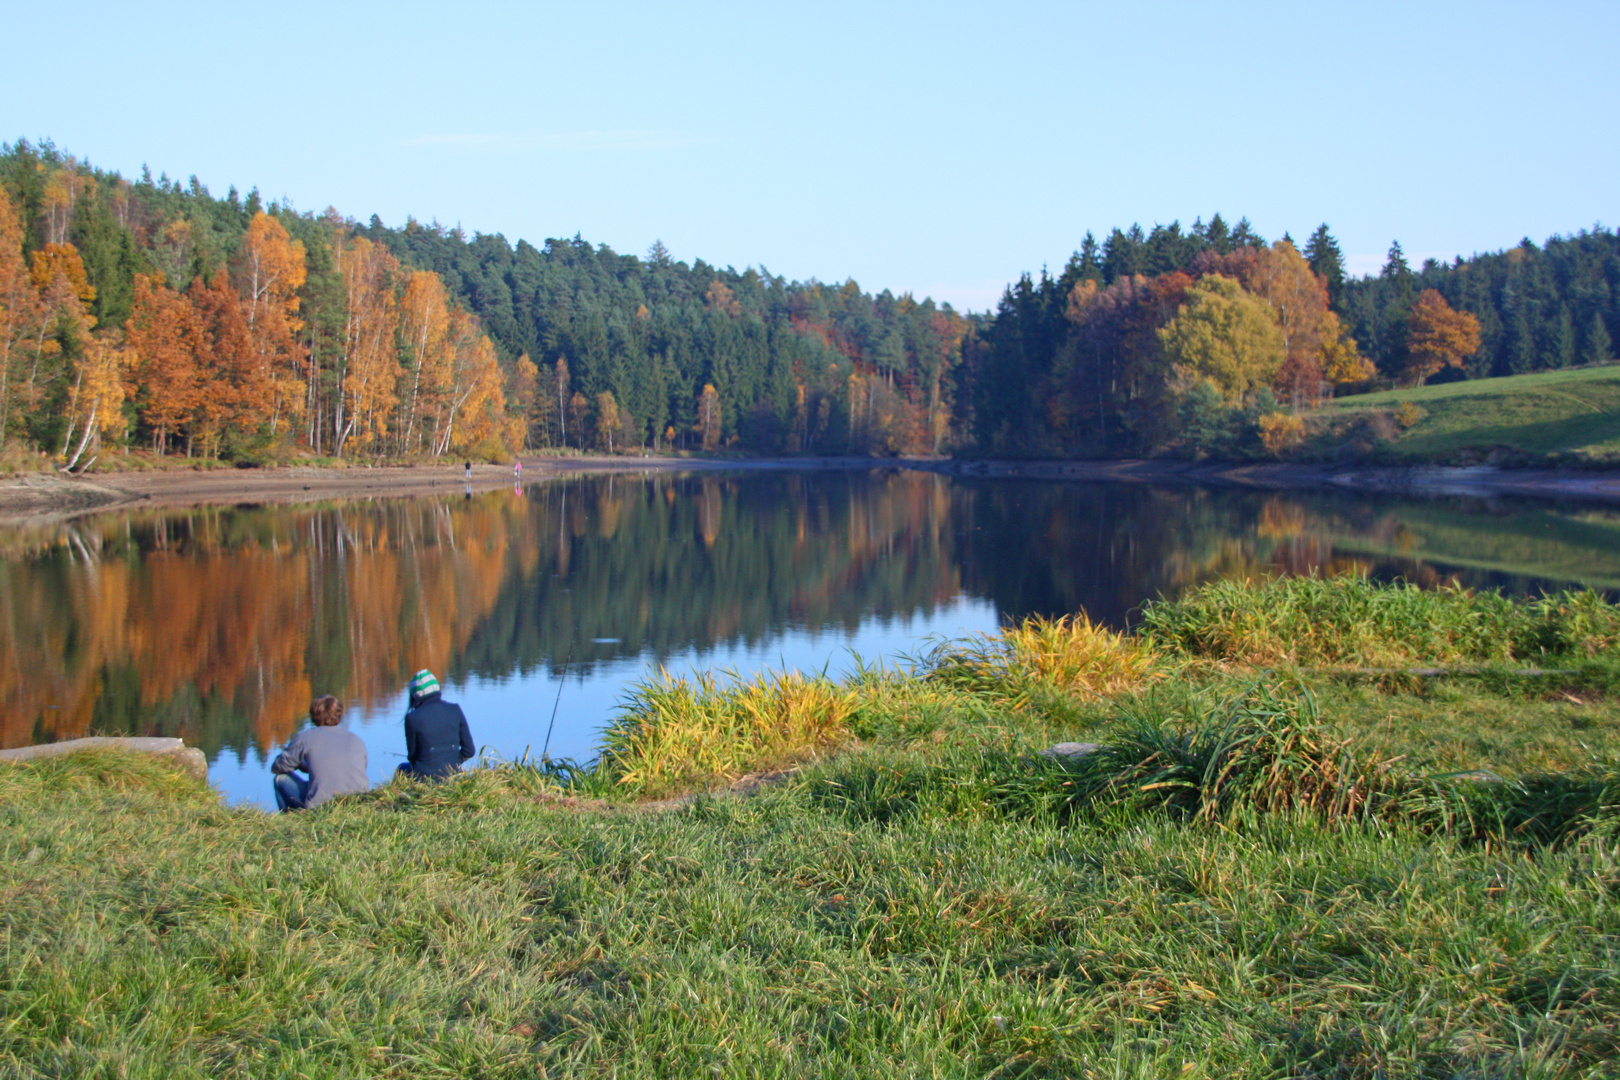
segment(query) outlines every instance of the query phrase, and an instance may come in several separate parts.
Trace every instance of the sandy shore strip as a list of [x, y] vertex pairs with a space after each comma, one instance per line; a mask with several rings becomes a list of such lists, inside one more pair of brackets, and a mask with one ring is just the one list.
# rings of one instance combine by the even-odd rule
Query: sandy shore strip
[[[463, 462], [430, 465], [324, 467], [302, 466], [256, 469], [163, 469], [70, 476], [65, 474], [35, 473], [0, 479], [0, 523], [12, 524], [63, 519], [139, 504], [144, 507], [177, 507], [211, 505], [285, 504], [347, 498], [407, 497], [511, 487], [516, 481], [511, 464], [473, 464], [470, 483], [465, 479]], [[897, 465], [867, 458], [717, 459], [603, 457], [523, 458], [522, 483], [590, 473], [637, 475], [725, 471], [863, 470]]]
[[[1102, 461], [997, 461], [842, 458], [730, 459], [591, 457], [565, 458], [524, 458], [523, 483], [589, 473], [645, 474], [728, 471], [800, 471], [905, 468], [970, 478], [1064, 480], [1232, 486], [1264, 490], [1320, 489], [1414, 495], [1516, 496], [1620, 504], [1620, 471], [1519, 470], [1490, 467], [1409, 467], [1204, 463], [1138, 460]], [[135, 504], [151, 507], [307, 502], [330, 499], [421, 496], [466, 490], [463, 465], [458, 462], [435, 465], [324, 467], [300, 466], [263, 469], [174, 469], [93, 474], [82, 477], [37, 472], [0, 480], [0, 523], [12, 524], [63, 519]], [[470, 487], [476, 491], [511, 485], [515, 479], [510, 465], [473, 465]]]

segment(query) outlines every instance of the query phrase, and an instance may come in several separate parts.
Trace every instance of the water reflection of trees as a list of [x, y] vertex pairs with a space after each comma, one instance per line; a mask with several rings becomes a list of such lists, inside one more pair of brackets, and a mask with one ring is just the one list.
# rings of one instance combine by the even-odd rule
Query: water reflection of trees
[[1014, 617], [1033, 612], [1055, 614], [1083, 610], [1115, 626], [1128, 626], [1133, 612], [1147, 599], [1173, 596], [1202, 581], [1281, 574], [1364, 572], [1381, 579], [1402, 578], [1426, 586], [1452, 582], [1519, 593], [1586, 584], [1613, 592], [1620, 586], [1620, 516], [1611, 511], [1579, 510], [1548, 504], [1460, 497], [1422, 500], [1349, 496], [1332, 493], [1269, 493], [1192, 487], [1158, 488], [1116, 484], [1048, 483], [1025, 480], [959, 481], [952, 502], [952, 533], [959, 540], [964, 586]]
[[[444, 674], [500, 677], [573, 658], [585, 669], [607, 655], [667, 654], [733, 640], [756, 641], [785, 627], [856, 626], [867, 615], [929, 610], [958, 596], [960, 578], [940, 539], [949, 494], [942, 478], [892, 473], [820, 476], [597, 478], [463, 498], [348, 503], [330, 507], [213, 509], [117, 514], [8, 540], [0, 567], [0, 618], [8, 640], [0, 660], [0, 746], [107, 731], [183, 735], [206, 750], [267, 748], [291, 734], [313, 692], [336, 692], [371, 707], [395, 700], [410, 671], [425, 664]], [[594, 637], [619, 639], [608, 649], [586, 645]]]
[[868, 618], [931, 612], [965, 592], [993, 601], [1007, 617], [1080, 610], [1122, 626], [1142, 601], [1216, 578], [1361, 569], [1431, 584], [1458, 576], [1470, 584], [1527, 591], [1549, 582], [1620, 583], [1620, 519], [1609, 513], [1452, 500], [1409, 502], [1122, 485], [962, 480], [892, 471], [587, 478], [461, 498], [117, 514], [0, 538], [0, 746], [99, 732], [180, 734], [206, 750], [268, 748], [294, 731], [312, 692], [334, 692], [373, 708], [398, 700], [408, 673], [425, 664], [454, 679], [556, 669], [570, 656], [576, 669], [624, 656], [660, 658], [726, 643], [757, 643], [787, 628], [855, 628]]

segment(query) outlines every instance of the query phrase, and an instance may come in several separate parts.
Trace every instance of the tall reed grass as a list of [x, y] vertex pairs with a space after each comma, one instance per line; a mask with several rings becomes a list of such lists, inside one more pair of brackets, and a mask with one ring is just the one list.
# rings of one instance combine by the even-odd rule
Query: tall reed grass
[[1299, 683], [1266, 676], [1230, 690], [1195, 694], [1178, 712], [1166, 714], [1151, 694], [1127, 707], [1100, 750], [1074, 760], [1055, 759], [1001, 785], [995, 796], [1016, 803], [1029, 798], [1063, 817], [1082, 807], [1166, 810], [1186, 819], [1218, 820], [1234, 815], [1304, 812], [1330, 822], [1364, 815], [1375, 808], [1387, 785], [1387, 768], [1375, 759], [1358, 759], [1348, 741], [1333, 734], [1322, 721], [1316, 695]]
[[1257, 666], [1291, 663], [1307, 665], [1386, 665], [1519, 662], [1549, 657], [1613, 657], [1620, 646], [1620, 608], [1591, 591], [1564, 592], [1524, 601], [1454, 586], [1427, 590], [1408, 583], [1377, 584], [1358, 574], [1327, 577], [1289, 577], [1258, 582], [1220, 581], [1194, 588], [1175, 601], [1150, 602], [1141, 616], [1141, 634], [1156, 646], [1197, 658]]
[[1148, 816], [1250, 831], [1271, 819], [1310, 820], [1323, 827], [1356, 824], [1409, 828], [1470, 844], [1522, 848], [1560, 846], [1595, 831], [1620, 831], [1620, 770], [1601, 765], [1559, 773], [1538, 773], [1507, 780], [1476, 771], [1425, 775], [1398, 758], [1367, 751], [1339, 733], [1323, 714], [1317, 694], [1296, 679], [1269, 674], [1235, 683], [1223, 681], [1188, 694], [1181, 686], [1120, 701], [1120, 716], [1093, 735], [1100, 748], [1069, 759], [988, 744], [936, 753], [868, 751], [816, 770], [805, 785], [810, 802], [860, 822], [899, 823], [921, 816], [971, 819], [986, 816], [1127, 829]]

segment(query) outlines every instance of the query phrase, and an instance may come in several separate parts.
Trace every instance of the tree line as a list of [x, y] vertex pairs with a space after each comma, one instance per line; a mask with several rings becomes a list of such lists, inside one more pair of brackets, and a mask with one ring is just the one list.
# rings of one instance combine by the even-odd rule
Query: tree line
[[1230, 227], [1218, 213], [1207, 222], [1115, 230], [1100, 244], [1090, 233], [1059, 274], [1024, 275], [1005, 291], [995, 312], [977, 319], [964, 344], [959, 374], [957, 422], [976, 452], [994, 456], [1269, 455], [1296, 445], [1305, 433], [1299, 410], [1333, 393], [1612, 362], [1612, 330], [1620, 325], [1620, 240], [1603, 227], [1445, 265], [1429, 260], [1413, 272], [1396, 242], [1381, 273], [1357, 279], [1346, 275], [1341, 248], [1324, 223], [1298, 248], [1290, 235], [1268, 244], [1245, 219]]
[[953, 367], [969, 324], [948, 307], [903, 295], [863, 293], [853, 280], [837, 286], [675, 260], [657, 243], [643, 260], [573, 238], [534, 246], [410, 221], [397, 230], [263, 202], [256, 191], [217, 198], [193, 177], [187, 185], [146, 172], [135, 182], [23, 139], [0, 150], [0, 443], [26, 444], [82, 469], [104, 444], [245, 460], [297, 450], [339, 456], [502, 455], [547, 445], [599, 450], [727, 447], [759, 453], [934, 453], [951, 446]]
[[1605, 228], [1412, 270], [1397, 242], [1380, 274], [1352, 279], [1325, 223], [1300, 247], [1288, 235], [1270, 244], [1244, 219], [1114, 229], [1100, 243], [1089, 233], [1059, 274], [1022, 275], [992, 312], [965, 316], [930, 300], [714, 265], [677, 260], [658, 242], [641, 258], [573, 237], [534, 244], [408, 220], [399, 228], [306, 211], [159, 176], [130, 180], [22, 139], [0, 148], [0, 450], [25, 445], [82, 470], [106, 445], [243, 460], [305, 454], [382, 457], [460, 454], [497, 458], [526, 448], [565, 447], [604, 451], [729, 448], [753, 454], [1235, 455], [1280, 453], [1303, 437], [1300, 411], [1330, 394], [1428, 379], [1475, 378], [1611, 360], [1620, 318], [1620, 240]]
[[250, 196], [214, 199], [194, 181], [189, 188], [147, 175], [135, 183], [23, 142], [0, 153], [0, 450], [15, 440], [53, 454], [69, 468], [88, 467], [104, 445], [148, 444], [154, 452], [245, 459], [297, 444], [320, 455], [498, 452], [521, 437], [521, 420], [509, 415], [507, 380], [493, 343], [470, 311], [453, 301], [436, 273], [403, 266], [388, 249], [360, 236], [336, 215], [298, 215]]

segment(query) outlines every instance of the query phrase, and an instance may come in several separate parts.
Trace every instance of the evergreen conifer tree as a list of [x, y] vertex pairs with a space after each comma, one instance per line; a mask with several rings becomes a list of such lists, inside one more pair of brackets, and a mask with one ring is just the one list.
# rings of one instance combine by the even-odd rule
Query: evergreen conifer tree
[[1313, 271], [1326, 281], [1331, 306], [1342, 313], [1341, 304], [1345, 274], [1342, 252], [1337, 242], [1329, 231], [1327, 223], [1322, 223], [1310, 236], [1302, 253]]
[[1103, 266], [1100, 248], [1092, 232], [1088, 230], [1082, 242], [1079, 252], [1079, 273], [1081, 278], [1101, 283], [1103, 279]]
[[1507, 357], [1509, 374], [1519, 374], [1534, 370], [1536, 354], [1535, 340], [1529, 320], [1521, 303], [1514, 312], [1510, 323], [1511, 335]]
[[1585, 364], [1601, 365], [1611, 363], [1614, 359], [1612, 351], [1612, 341], [1603, 318], [1601, 312], [1594, 312], [1591, 324], [1587, 331], [1585, 347], [1582, 353], [1582, 359]]
[[1563, 368], [1571, 366], [1575, 362], [1576, 352], [1576, 343], [1572, 317], [1567, 305], [1560, 305], [1558, 316], [1553, 320], [1546, 353], [1548, 366], [1554, 368]]

